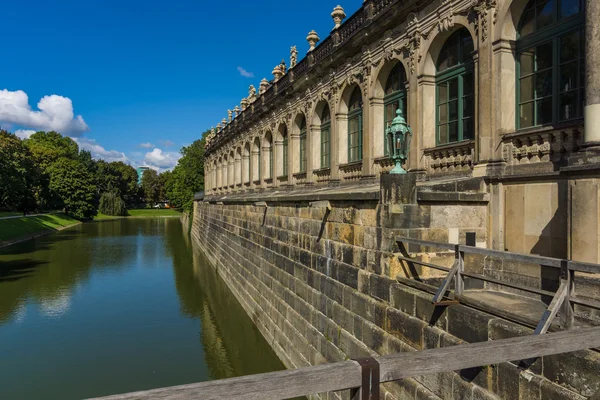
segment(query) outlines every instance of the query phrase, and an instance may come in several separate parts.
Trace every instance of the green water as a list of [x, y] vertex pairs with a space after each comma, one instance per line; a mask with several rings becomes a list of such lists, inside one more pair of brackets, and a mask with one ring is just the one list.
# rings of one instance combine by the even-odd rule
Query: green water
[[127, 219], [87, 224], [0, 250], [0, 399], [78, 399], [278, 370], [284, 367], [236, 300], [200, 252], [191, 247], [190, 241], [178, 219]]

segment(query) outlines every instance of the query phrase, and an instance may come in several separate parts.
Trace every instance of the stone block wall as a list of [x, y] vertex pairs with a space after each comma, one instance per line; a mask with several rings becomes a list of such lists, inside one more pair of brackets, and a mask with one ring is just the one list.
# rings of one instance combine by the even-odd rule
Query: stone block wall
[[[463, 305], [435, 308], [431, 303], [431, 294], [397, 283], [396, 276], [408, 275], [405, 267], [392, 255], [397, 250], [394, 237], [399, 235], [444, 242], [456, 240], [464, 243], [465, 232], [476, 231], [480, 240], [486, 240], [487, 205], [386, 205], [373, 201], [331, 201], [332, 209], [310, 207], [308, 201], [270, 203], [268, 208], [245, 203], [213, 204], [195, 203], [192, 231], [193, 240], [203, 251], [288, 369], [369, 356], [411, 351], [532, 334], [530, 329]], [[595, 371], [600, 370], [600, 356], [594, 350], [540, 359], [526, 372], [509, 363], [470, 370], [419, 377], [384, 385], [384, 397], [388, 399], [583, 399], [600, 389], [600, 381]], [[348, 393], [329, 393], [320, 398], [348, 398]], [[422, 256], [441, 259], [443, 254], [430, 253]]]

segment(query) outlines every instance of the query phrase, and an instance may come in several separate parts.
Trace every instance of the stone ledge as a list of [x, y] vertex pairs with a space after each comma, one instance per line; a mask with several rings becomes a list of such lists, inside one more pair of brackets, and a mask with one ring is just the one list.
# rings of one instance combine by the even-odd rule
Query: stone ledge
[[212, 203], [217, 202], [225, 204], [248, 203], [252, 203], [260, 201], [281, 202], [293, 202], [310, 201], [331, 200], [354, 201], [379, 201], [380, 195], [380, 188], [379, 184], [374, 184], [366, 185], [358, 185], [334, 187], [318, 187], [312, 188], [302, 187], [297, 191], [275, 190], [271, 190], [258, 193], [233, 194], [220, 196], [206, 196], [203, 201]]
[[417, 200], [419, 203], [424, 202], [458, 202], [481, 203], [488, 203], [490, 200], [490, 195], [487, 193], [446, 192], [436, 191], [438, 192], [432, 192], [417, 190]]

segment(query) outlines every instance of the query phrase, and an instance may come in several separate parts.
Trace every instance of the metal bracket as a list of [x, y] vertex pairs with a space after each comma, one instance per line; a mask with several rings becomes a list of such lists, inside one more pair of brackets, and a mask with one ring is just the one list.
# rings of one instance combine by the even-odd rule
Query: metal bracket
[[378, 361], [375, 358], [369, 357], [368, 358], [354, 359], [361, 366], [362, 386], [358, 389], [353, 390], [351, 396], [352, 400], [380, 400], [380, 366]]

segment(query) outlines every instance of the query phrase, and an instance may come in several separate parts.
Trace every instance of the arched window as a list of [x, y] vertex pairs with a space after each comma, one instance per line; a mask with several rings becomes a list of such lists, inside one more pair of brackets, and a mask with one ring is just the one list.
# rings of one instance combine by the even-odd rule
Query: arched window
[[583, 114], [584, 94], [584, 22], [582, 0], [530, 0], [524, 12], [519, 27], [517, 46], [518, 89], [517, 94], [517, 120], [518, 128], [526, 128], [581, 118]]
[[362, 95], [359, 87], [357, 86], [351, 94], [348, 109], [348, 161], [353, 162], [362, 160]]
[[[407, 119], [407, 105], [405, 84], [406, 80], [405, 72], [402, 64], [398, 62], [391, 71], [386, 82], [384, 104], [385, 104], [384, 119], [384, 125], [386, 129], [392, 122], [396, 115], [396, 112], [399, 108], [402, 109], [404, 118]], [[389, 155], [388, 141], [384, 139], [384, 151], [386, 156]]]
[[306, 147], [307, 129], [306, 122], [306, 118], [303, 117], [300, 126], [300, 144], [299, 148], [300, 156], [299, 158], [300, 162], [300, 172], [306, 172], [307, 162]]
[[283, 176], [287, 176], [288, 174], [288, 140], [287, 129], [285, 126], [282, 133], [283, 140], [282, 147]]
[[321, 168], [330, 168], [330, 148], [331, 122], [331, 116], [329, 106], [330, 105], [326, 104], [321, 114]]
[[474, 77], [472, 53], [474, 49], [473, 41], [467, 29], [462, 28], [450, 36], [441, 50], [437, 65], [436, 83], [437, 115], [437, 144], [441, 145], [449, 143], [472, 139], [474, 138]]

